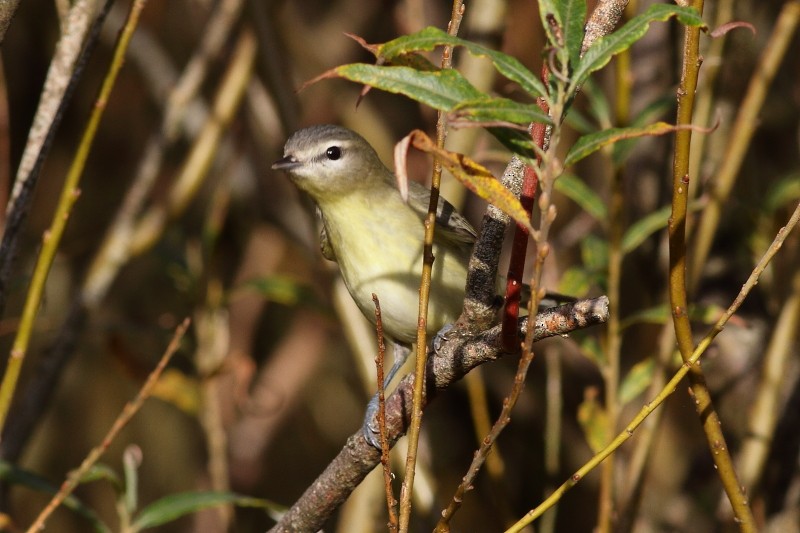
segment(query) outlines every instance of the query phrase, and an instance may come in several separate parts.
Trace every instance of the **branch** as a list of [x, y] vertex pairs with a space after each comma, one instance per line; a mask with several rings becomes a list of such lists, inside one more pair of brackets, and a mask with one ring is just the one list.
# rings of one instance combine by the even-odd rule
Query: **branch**
[[[371, 446], [360, 431], [349, 437], [345, 446], [322, 473], [273, 528], [272, 532], [312, 532], [320, 530], [333, 513], [372, 469], [380, 463], [380, 451]], [[469, 338], [451, 333], [442, 346], [429, 353], [426, 382], [427, 386], [426, 399], [429, 404], [439, 392], [450, 387], [475, 367], [506, 355], [501, 346], [501, 325]], [[608, 299], [604, 297], [580, 301], [547, 310], [537, 314], [533, 336], [536, 341], [549, 337], [567, 334], [573, 331], [605, 322], [608, 316]], [[409, 374], [399, 384], [395, 391], [386, 402], [386, 425], [389, 442], [393, 445], [405, 432], [410, 420], [412, 394], [415, 378]], [[527, 333], [527, 318], [520, 319], [520, 336]]]

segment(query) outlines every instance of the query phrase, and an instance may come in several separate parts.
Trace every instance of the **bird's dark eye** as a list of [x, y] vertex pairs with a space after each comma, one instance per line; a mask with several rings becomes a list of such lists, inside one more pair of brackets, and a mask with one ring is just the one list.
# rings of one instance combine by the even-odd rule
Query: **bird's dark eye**
[[329, 160], [337, 160], [341, 157], [342, 153], [341, 148], [337, 146], [332, 146], [326, 149], [326, 155]]

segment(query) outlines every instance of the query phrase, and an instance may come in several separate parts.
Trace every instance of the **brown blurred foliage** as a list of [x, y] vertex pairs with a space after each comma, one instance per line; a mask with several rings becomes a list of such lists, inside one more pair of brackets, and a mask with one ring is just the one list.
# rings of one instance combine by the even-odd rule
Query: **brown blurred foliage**
[[[376, 44], [430, 25], [446, 28], [450, 7], [447, 2], [346, 0], [277, 2], [150, 0], [98, 133], [80, 186], [81, 192], [50, 277], [16, 399], [24, 397], [44, 358], [70, 335], [75, 337], [44, 412], [32, 422], [32, 433], [3, 457], [57, 484], [99, 440], [157, 360], [178, 322], [191, 315], [194, 329], [156, 394], [103, 459], [120, 473], [122, 451], [130, 445], [141, 448], [139, 499], [142, 505], [180, 491], [226, 489], [290, 505], [359, 426], [374, 381], [372, 360], [354, 357], [357, 338], [370, 358], [375, 336], [358, 315], [338, 305], [336, 270], [318, 254], [313, 211], [282, 174], [269, 170], [289, 133], [306, 124], [339, 123], [361, 132], [390, 165], [392, 145], [414, 127], [433, 133], [436, 114], [404, 98], [373, 90], [356, 110], [359, 87], [343, 80], [325, 81], [296, 94], [301, 83], [336, 65], [373, 59], [343, 33], [348, 31]], [[604, 386], [604, 376], [585, 348], [590, 339], [604, 343], [602, 330], [539, 344], [525, 392], [495, 454], [501, 459], [481, 475], [452, 526], [458, 531], [499, 531], [523, 514], [593, 455], [578, 416]], [[800, 196], [800, 41], [795, 36], [768, 94], [693, 298], [711, 310], [727, 306]], [[122, 263], [100, 300], [85, 306], [79, 326], [69, 321], [108, 230], [128, 193], [148, 144], [160, 130], [175, 81], [191, 58], [200, 56], [208, 69], [164, 153], [143, 208], [165, 203], [210, 108], [241, 34], [254, 30], [259, 52], [242, 103], [216, 147], [212, 164], [186, 209], [172, 217], [153, 243]], [[680, 389], [664, 407], [639, 496], [630, 500], [629, 478], [637, 436], [616, 455], [619, 530], [702, 532], [729, 528], [719, 486], [689, 395]], [[798, 299], [800, 240], [794, 234], [734, 322], [722, 334], [703, 363], [734, 455], [741, 449], [777, 323], [790, 298]], [[43, 232], [49, 226], [63, 180], [104, 74], [128, 2], [117, 2], [71, 99], [42, 171], [14, 267], [0, 338], [2, 353], [8, 353]], [[59, 32], [58, 7], [67, 3], [23, 2], [2, 43], [3, 72], [0, 129], [2, 195], [10, 190]], [[698, 199], [710, 194], [731, 133], [730, 129], [782, 2], [736, 2], [733, 19], [751, 22], [758, 33], [740, 29], [727, 34], [721, 55], [706, 55], [700, 88], [710, 100], [710, 122], [720, 124], [706, 139], [693, 180]], [[779, 392], [769, 454], [750, 493], [756, 517], [775, 531], [797, 531], [800, 520], [800, 391], [797, 328], [779, 341], [789, 354], [771, 386]], [[413, 531], [430, 530], [465, 470], [477, 443], [467, 387], [456, 387], [426, 410]], [[674, 93], [679, 74], [681, 27], [658, 23], [633, 47], [628, 71], [631, 119], [657, 99], [668, 102], [652, 120], [674, 120]], [[462, 36], [502, 49], [538, 73], [543, 43], [535, 2], [468, 1]], [[669, 203], [672, 143], [669, 136], [640, 140], [622, 165], [626, 227]], [[625, 257], [619, 306], [622, 319], [666, 302], [666, 239], [662, 228]], [[544, 282], [549, 289], [564, 288], [562, 274], [571, 268], [588, 269], [585, 242], [607, 239], [607, 229], [561, 195]], [[597, 473], [568, 493], [545, 531], [590, 531], [597, 521]], [[330, 531], [380, 531], [386, 520], [381, 486], [368, 482], [329, 525]], [[214, 510], [183, 519], [157, 531], [263, 531], [273, 523], [259, 510]], [[658, 354], [663, 318], [635, 321], [622, 331], [621, 375]], [[499, 175], [508, 157], [484, 131], [453, 131], [448, 146], [488, 165]], [[27, 488], [5, 485], [0, 503], [16, 525], [26, 527], [48, 498]], [[458, 50], [455, 62], [477, 86], [513, 98], [521, 95], [486, 64]], [[515, 361], [502, 361], [481, 369], [489, 413], [496, 414], [514, 376]], [[574, 112], [597, 117], [598, 98], [613, 108], [606, 115], [613, 126], [618, 64], [613, 63], [596, 77], [598, 97], [581, 96]], [[116, 525], [115, 491], [101, 480], [82, 487], [76, 495], [109, 524]], [[613, 166], [608, 154], [600, 153], [571, 170], [606, 200]], [[560, 457], [555, 468], [546, 466], [544, 437], [547, 403], [560, 398]], [[478, 225], [484, 206], [449, 182], [444, 191]], [[62, 508], [47, 529], [66, 533], [89, 530], [85, 521]], [[646, 402], [645, 385], [622, 406], [619, 428]], [[409, 173], [425, 181], [431, 164], [423, 155], [412, 154]], [[222, 31], [219, 50], [202, 51], [199, 44], [213, 31]], [[586, 291], [595, 296], [605, 291], [602, 273]], [[218, 29], [222, 8], [231, 10], [229, 29]], [[718, 2], [707, 2], [705, 19], [713, 21]], [[703, 86], [703, 74], [718, 68], [714, 84]], [[712, 318], [697, 317], [696, 332], [703, 332]]]

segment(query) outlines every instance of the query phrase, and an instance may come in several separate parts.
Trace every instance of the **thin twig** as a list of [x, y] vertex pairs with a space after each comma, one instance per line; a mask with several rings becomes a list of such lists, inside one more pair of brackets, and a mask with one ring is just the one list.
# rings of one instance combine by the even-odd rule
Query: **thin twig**
[[[411, 513], [411, 503], [423, 409], [425, 389], [425, 380], [427, 361], [427, 319], [432, 270], [434, 257], [432, 252], [436, 215], [438, 206], [442, 169], [442, 164], [434, 157], [430, 199], [428, 211], [425, 220], [425, 228], [422, 275], [421, 274], [415, 368], [416, 384], [411, 421], [408, 433], [408, 448], [403, 482], [401, 490], [400, 503], [399, 532], [408, 533]], [[449, 35], [457, 35], [464, 13], [463, 0], [454, 0], [448, 31]], [[437, 146], [443, 149], [446, 137], [446, 115], [439, 111], [437, 123]], [[441, 65], [442, 69], [449, 69], [452, 65], [452, 46], [446, 46], [443, 51]]]
[[4, 231], [0, 245], [0, 316], [4, 312], [8, 294], [8, 283], [16, 256], [19, 239], [33, 199], [33, 193], [45, 160], [67, 105], [82, 75], [84, 68], [96, 45], [101, 28], [112, 2], [108, 0], [90, 27], [93, 3], [86, 0], [80, 0], [73, 5], [69, 12], [66, 29], [58, 43], [45, 82], [40, 100], [17, 172], [12, 193], [7, 205]]
[[637, 415], [613, 441], [579, 469], [549, 497], [534, 509], [529, 512], [513, 526], [507, 530], [507, 533], [519, 532], [550, 508], [569, 490], [579, 483], [592, 470], [629, 439], [646, 418], [677, 390], [680, 382], [697, 364], [700, 358], [707, 350], [716, 336], [722, 331], [726, 323], [740, 307], [749, 293], [756, 285], [760, 276], [768, 264], [781, 248], [784, 241], [800, 220], [800, 205], [799, 203], [786, 225], [779, 230], [773, 242], [753, 270], [737, 296], [726, 311], [698, 344], [691, 355], [652, 401], [647, 402]]
[[[169, 93], [164, 95], [165, 106], [159, 130], [148, 142], [135, 174], [134, 179], [124, 200], [105, 236], [102, 244], [92, 262], [82, 286], [81, 297], [89, 308], [96, 306], [106, 295], [108, 288], [132, 253], [130, 246], [132, 234], [135, 230], [136, 218], [149, 195], [163, 164], [165, 152], [169, 146], [177, 141], [187, 121], [187, 114], [200, 115], [208, 115], [191, 109], [190, 104], [196, 101], [198, 93], [210, 70], [209, 62], [218, 57], [228, 39], [242, 8], [243, 0], [226, 0], [218, 4], [209, 16], [209, 20], [195, 54], [189, 60], [178, 79], [172, 81]], [[133, 41], [131, 56], [135, 55], [136, 43], [144, 45], [140, 36]], [[149, 53], [148, 60], [152, 60], [153, 54]]]
[[[608, 222], [608, 250], [607, 291], [610, 315], [606, 330], [603, 334], [605, 358], [600, 367], [604, 382], [605, 398], [606, 438], [616, 433], [620, 409], [619, 400], [620, 358], [623, 335], [621, 325], [622, 266], [624, 254], [622, 244], [625, 227], [624, 167], [612, 168], [609, 164], [610, 172]], [[616, 496], [615, 491], [615, 456], [611, 455], [602, 465], [598, 504], [597, 532], [602, 533], [609, 533], [614, 530]], [[629, 125], [632, 84], [630, 73], [631, 52], [629, 48], [617, 56], [615, 64], [616, 91], [614, 95], [616, 127], [624, 127]], [[610, 160], [610, 152], [605, 152], [606, 161]]]
[[395, 509], [397, 504], [392, 487], [392, 476], [389, 455], [390, 446], [387, 433], [386, 422], [385, 392], [384, 375], [385, 345], [380, 304], [378, 297], [374, 292], [372, 298], [375, 306], [376, 328], [378, 351], [375, 359], [377, 371], [377, 385], [378, 409], [377, 418], [379, 430], [379, 440], [381, 447], [381, 456], [380, 461], [382, 465], [388, 517], [388, 525], [390, 532], [398, 531], [398, 519]]
[[[345, 446], [324, 471], [286, 513], [271, 531], [276, 532], [317, 532], [363, 479], [380, 462], [380, 452], [367, 442], [362, 431], [358, 432], [349, 438]], [[448, 336], [433, 357], [428, 358], [426, 401], [431, 402], [440, 391], [446, 390], [476, 366], [504, 357], [500, 337], [502, 327], [497, 326], [471, 337], [456, 335]], [[533, 336], [537, 340], [566, 333], [605, 322], [607, 318], [607, 299], [603, 297], [593, 300], [584, 300], [544, 311], [536, 316]], [[415, 380], [414, 374], [404, 377], [386, 403], [386, 423], [390, 445], [395, 443], [406, 430], [410, 418], [412, 390]], [[528, 319], [520, 320], [520, 335], [524, 335], [528, 328]]]
[[[673, 180], [672, 213], [669, 223], [669, 289], [671, 310], [679, 351], [684, 362], [688, 362], [692, 356], [694, 346], [688, 312], [686, 273], [687, 248], [686, 243], [686, 221], [689, 192], [689, 158], [692, 129], [681, 129], [676, 132]], [[688, 370], [695, 407], [705, 434], [714, 464], [742, 531], [749, 532], [756, 530], [754, 518], [738, 480], [730, 453], [700, 365], [691, 365]], [[699, 27], [686, 27], [683, 48], [683, 68], [678, 94], [677, 125], [691, 124], [699, 69], [702, 59], [699, 55]], [[690, 4], [702, 14], [703, 0], [696, 0]]]
[[[620, 498], [617, 528], [620, 532], [630, 531], [637, 516], [637, 511], [644, 488], [646, 470], [654, 454], [656, 439], [664, 411], [654, 412], [640, 429], [627, 467], [624, 491]], [[693, 123], [702, 127], [708, 125], [712, 101], [713, 83], [721, 63], [722, 46], [725, 40], [724, 36], [713, 40], [705, 56], [706, 64], [703, 72], [702, 85], [698, 88]], [[675, 350], [674, 334], [672, 324], [666, 323], [657, 335], [655, 359], [656, 369], [645, 394], [653, 397], [661, 390], [673, 365]], [[704, 156], [704, 147], [708, 135], [692, 136], [690, 150], [689, 175], [698, 177], [689, 183], [689, 198], [694, 199], [699, 179], [700, 161]], [[733, 0], [724, 0], [717, 3], [714, 26], [718, 26], [731, 19]], [[695, 286], [691, 270], [689, 276], [689, 287]], [[688, 231], [691, 231], [691, 218], [687, 222]]]
[[[800, 268], [794, 272], [790, 286], [791, 290], [776, 321], [775, 327], [761, 366], [760, 379], [749, 414], [748, 429], [737, 458], [737, 469], [743, 486], [750, 496], [754, 493], [764, 473], [764, 469], [773, 444], [775, 429], [782, 411], [782, 397], [785, 392], [785, 382], [791, 374], [789, 367], [792, 356], [797, 354], [793, 348], [796, 344], [800, 327]], [[727, 508], [725, 514], [731, 514]]]
[[45, 283], [73, 206], [79, 195], [78, 186], [101, 119], [104, 113], [110, 95], [123, 64], [126, 50], [147, 0], [140, 0], [132, 4], [127, 22], [122, 31], [107, 74], [95, 103], [93, 110], [66, 178], [51, 226], [44, 235], [42, 249], [37, 261], [9, 359], [0, 389], [0, 430], [4, 426], [32, 333], [34, 323], [44, 290]]
[[[536, 245], [536, 251], [530, 283], [532, 295], [528, 305], [528, 316], [535, 316], [543, 294], [540, 290], [544, 262], [550, 250], [547, 240], [552, 223], [555, 218], [555, 209], [551, 202], [554, 183], [560, 172], [561, 167], [555, 152], [560, 136], [560, 128], [567, 98], [566, 89], [567, 83], [557, 78], [555, 85], [557, 94], [551, 94], [548, 103], [550, 116], [554, 125], [551, 129], [541, 126], [541, 145], [544, 150], [538, 150], [542, 155], [535, 169], [525, 169], [528, 188], [523, 183], [523, 193], [535, 193], [534, 183], [538, 183], [542, 190], [539, 199], [540, 218], [538, 231], [533, 235]], [[468, 469], [436, 527], [436, 531], [444, 532], [449, 530], [449, 522], [460, 507], [466, 492], [472, 489], [473, 483], [495, 442], [510, 421], [510, 414], [523, 390], [526, 376], [534, 355], [532, 350], [533, 338], [533, 331], [528, 329], [522, 344], [522, 352], [512, 388], [503, 402], [503, 407], [491, 431], [481, 443]], [[506, 333], [504, 337], [504, 349], [508, 349], [508, 325], [511, 317], [505, 316], [504, 325]], [[560, 74], [566, 79], [568, 65], [558, 65], [564, 70]], [[543, 66], [543, 77], [547, 80], [549, 69]], [[529, 200], [532, 205], [534, 197], [530, 196]]]
[[[0, 447], [3, 458], [13, 461], [18, 457], [48, 403], [61, 372], [73, 353], [76, 339], [90, 311], [101, 302], [122, 267], [132, 254], [130, 250], [131, 238], [136, 226], [136, 219], [149, 195], [161, 167], [165, 151], [181, 131], [190, 136], [198, 134], [209, 113], [196, 97], [191, 106], [180, 108], [187, 99], [187, 92], [196, 91], [200, 81], [193, 73], [198, 71], [197, 63], [217, 57], [227, 39], [220, 37], [221, 29], [230, 30], [235, 4], [240, 0], [225, 0], [211, 14], [201, 47], [205, 55], [191, 59], [180, 77], [173, 75], [164, 53], [147, 34], [146, 28], [140, 28], [132, 38], [127, 58], [137, 61], [153, 89], [155, 100], [167, 102], [164, 114], [181, 121], [182, 128], [176, 128], [170, 120], [163, 119], [160, 129], [148, 142], [132, 183], [89, 268], [78, 293], [54, 341], [45, 352], [19, 403], [10, 414]], [[113, 10], [109, 14], [110, 25], [121, 25], [123, 14]], [[172, 96], [173, 90], [181, 90], [184, 95], [181, 99]]]
[[169, 220], [182, 214], [196, 194], [208, 173], [218, 149], [221, 137], [235, 116], [251, 75], [255, 58], [256, 46], [254, 34], [246, 28], [241, 31], [229, 66], [216, 94], [213, 111], [194, 143], [191, 150], [175, 180], [166, 202], [154, 206], [140, 217], [131, 239], [129, 254], [136, 255], [152, 246], [162, 234]]
[[152, 391], [166, 366], [179, 347], [180, 343], [190, 324], [188, 316], [177, 328], [170, 343], [155, 369], [150, 374], [134, 399], [127, 403], [99, 445], [93, 448], [78, 468], [70, 473], [58, 492], [37, 517], [33, 524], [28, 528], [27, 533], [37, 533], [43, 530], [47, 519], [74, 490], [93, 465], [98, 461], [121, 431], [130, 421], [142, 406], [145, 400], [151, 395]]
[[800, 21], [800, 1], [792, 0], [784, 4], [769, 40], [756, 64], [756, 69], [751, 78], [746, 94], [739, 107], [735, 122], [731, 129], [731, 137], [726, 144], [727, 148], [723, 157], [721, 166], [715, 177], [713, 187], [712, 200], [704, 210], [698, 227], [694, 253], [689, 271], [690, 290], [697, 285], [708, 256], [720, 219], [722, 210], [726, 205], [755, 130], [761, 123], [758, 116], [772, 82]]

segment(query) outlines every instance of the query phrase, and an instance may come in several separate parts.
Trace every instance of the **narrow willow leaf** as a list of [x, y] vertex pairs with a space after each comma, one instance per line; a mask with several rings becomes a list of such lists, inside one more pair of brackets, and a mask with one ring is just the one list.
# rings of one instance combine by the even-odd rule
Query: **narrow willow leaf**
[[584, 31], [586, 15], [586, 0], [557, 0], [556, 4], [558, 7], [563, 26], [563, 33], [565, 45], [567, 50], [571, 69], [579, 63], [581, 49], [584, 37]]
[[651, 23], [658, 21], [664, 21], [676, 16], [681, 23], [692, 26], [704, 26], [702, 19], [696, 9], [668, 4], [653, 4], [645, 12], [633, 18], [618, 30], [597, 40], [586, 52], [573, 71], [569, 90], [570, 94], [575, 92], [585, 81], [589, 75], [605, 66], [614, 56], [627, 49], [646, 33]]
[[262, 508], [277, 514], [279, 506], [267, 500], [239, 495], [231, 492], [210, 492], [187, 492], [170, 495], [154, 502], [140, 511], [131, 527], [133, 531], [139, 531], [168, 523], [182, 517], [196, 512], [205, 509], [231, 504], [241, 507]]
[[607, 220], [607, 209], [602, 199], [579, 178], [573, 174], [563, 173], [555, 182], [555, 189], [572, 200], [595, 219], [602, 222]]
[[432, 72], [422, 72], [408, 67], [386, 66], [380, 66], [357, 63], [336, 67], [333, 71], [338, 75], [349, 80], [371, 86], [385, 91], [403, 95], [441, 111], [450, 111], [457, 105], [466, 100], [477, 100], [484, 95], [471, 84], [459, 73], [453, 69], [449, 69]]
[[571, 129], [575, 130], [578, 134], [583, 135], [597, 131], [597, 126], [588, 117], [583, 114], [575, 107], [571, 107], [565, 118], [565, 122]]
[[116, 490], [120, 491], [123, 490], [123, 481], [113, 469], [107, 465], [101, 464], [95, 464], [84, 474], [80, 477], [80, 483], [88, 483], [96, 481], [106, 481], [112, 484]]
[[671, 213], [671, 206], [667, 205], [649, 214], [632, 225], [626, 230], [622, 240], [622, 248], [624, 253], [628, 253], [632, 251], [640, 245], [648, 238], [656, 232], [666, 227]]
[[654, 324], [665, 324], [670, 318], [669, 306], [665, 303], [649, 308], [638, 311], [626, 317], [620, 324], [621, 329], [625, 329], [635, 324], [647, 323]]
[[[405, 66], [424, 71], [436, 71], [441, 69], [430, 62], [427, 58], [420, 54], [411, 52], [396, 55], [390, 59], [384, 58], [386, 62], [394, 66]], [[345, 32], [346, 36], [354, 40], [364, 48], [378, 58], [380, 55], [380, 45], [368, 44], [364, 39], [357, 35]]]
[[[671, 213], [671, 206], [667, 205], [655, 211], [636, 222], [627, 229], [623, 237], [622, 244], [623, 253], [629, 253], [640, 245], [654, 233], [666, 227]], [[704, 202], [698, 201], [690, 202], [689, 211], [694, 212], [702, 208]]]
[[529, 133], [507, 128], [489, 127], [486, 129], [507, 148], [512, 152], [516, 154], [529, 166], [536, 166], [536, 154], [534, 150], [532, 140]]
[[[648, 323], [661, 325], [667, 323], [671, 318], [670, 311], [667, 303], [641, 310], [625, 318], [621, 323], [621, 328], [625, 329], [635, 324]], [[688, 314], [690, 319], [693, 321], [708, 325], [715, 324], [726, 310], [722, 307], [714, 304], [698, 304], [690, 306]], [[738, 317], [732, 317], [731, 321], [737, 322], [742, 325], [744, 321], [734, 320]]]
[[763, 203], [764, 209], [768, 215], [772, 215], [777, 210], [789, 203], [793, 203], [800, 199], [800, 173], [795, 173], [782, 177], [769, 188]]
[[[582, 87], [581, 90], [587, 97], [589, 111], [599, 126], [592, 130], [596, 131], [612, 127], [613, 123], [611, 107], [609, 100], [605, 93], [594, 80], [590, 78], [586, 82]], [[575, 109], [571, 109], [569, 114], [574, 113]]]
[[[631, 122], [630, 126], [643, 126], [664, 117], [668, 113], [675, 108], [675, 99], [673, 94], [666, 94], [656, 99], [645, 107]], [[614, 144], [612, 152], [612, 161], [617, 166], [624, 162], [633, 148], [636, 144], [636, 139], [624, 139]]]
[[546, 96], [547, 92], [544, 85], [539, 78], [529, 70], [516, 58], [473, 42], [450, 35], [436, 27], [428, 27], [418, 32], [395, 39], [378, 46], [377, 55], [381, 58], [392, 61], [399, 56], [417, 51], [429, 51], [439, 46], [451, 45], [465, 47], [473, 55], [486, 57], [491, 60], [498, 72], [510, 80], [518, 84], [533, 97]]
[[647, 389], [651, 382], [655, 373], [656, 367], [654, 358], [648, 358], [634, 365], [621, 382], [619, 392], [619, 400], [620, 404], [624, 405], [633, 400]]
[[[22, 469], [3, 460], [0, 460], [0, 480], [9, 485], [19, 485], [35, 491], [50, 495], [55, 495], [59, 489], [53, 485], [49, 481], [35, 473]], [[92, 509], [82, 503], [73, 495], [68, 495], [62, 505], [87, 521], [91, 524], [90, 530], [96, 533], [111, 533], [112, 530], [99, 519]]]
[[452, 120], [464, 120], [487, 123], [506, 122], [514, 124], [527, 125], [532, 122], [551, 123], [549, 118], [536, 104], [525, 104], [504, 98], [494, 97], [485, 97], [477, 100], [464, 101], [456, 106], [451, 112]]
[[565, 158], [564, 165], [571, 165], [577, 162], [600, 149], [606, 146], [624, 139], [636, 138], [646, 136], [658, 136], [676, 131], [679, 127], [663, 122], [656, 122], [656, 123], [641, 127], [612, 128], [607, 129], [580, 137], [571, 148]]
[[[550, 44], [554, 48], [561, 51], [566, 52], [563, 31], [564, 26], [560, 6], [555, 0], [538, 0], [541, 23]], [[564, 59], [569, 57], [564, 53]], [[559, 54], [559, 58], [563, 57]]]

